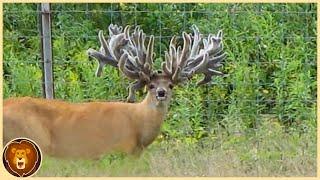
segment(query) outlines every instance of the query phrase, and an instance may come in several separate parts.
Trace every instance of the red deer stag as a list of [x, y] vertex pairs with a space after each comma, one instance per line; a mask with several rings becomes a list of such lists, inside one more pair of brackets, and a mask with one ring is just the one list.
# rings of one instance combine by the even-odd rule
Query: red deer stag
[[[165, 61], [162, 65], [162, 71], [152, 71], [154, 55], [153, 49], [154, 43], [154, 36], [150, 36], [146, 47], [146, 35], [137, 26], [131, 35], [129, 25], [124, 28], [113, 25], [109, 25], [109, 37], [106, 40], [101, 30], [98, 35], [101, 45], [100, 51], [96, 51], [92, 49], [87, 50], [88, 55], [97, 59], [99, 64], [95, 75], [100, 76], [104, 65], [108, 64], [119, 69], [128, 78], [135, 81], [129, 88], [128, 102], [102, 102], [70, 103], [59, 100], [52, 100], [27, 97], [17, 98], [11, 98], [4, 101], [4, 144], [16, 137], [26, 137], [35, 141], [46, 154], [57, 157], [66, 157], [97, 158], [106, 153], [117, 151], [133, 154], [138, 154], [151, 143], [157, 137], [162, 123], [167, 113], [173, 87], [188, 80], [195, 74], [204, 74], [204, 79], [197, 84], [209, 83], [213, 75], [224, 75], [216, 70], [226, 55], [223, 51], [221, 30], [217, 35], [210, 34], [206, 39], [202, 38], [197, 27], [193, 26], [193, 36], [183, 32], [183, 47], [176, 47], [176, 37], [171, 38], [169, 51], [165, 53]], [[148, 93], [142, 102], [136, 103], [127, 103], [135, 101], [135, 91], [147, 86]]]

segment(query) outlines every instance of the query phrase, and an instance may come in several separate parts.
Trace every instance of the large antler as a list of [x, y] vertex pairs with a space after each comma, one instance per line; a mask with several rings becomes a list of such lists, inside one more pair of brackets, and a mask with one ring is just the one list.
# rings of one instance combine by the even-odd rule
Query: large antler
[[150, 36], [147, 48], [146, 49], [145, 44], [146, 36], [144, 32], [137, 26], [130, 37], [129, 32], [130, 27], [127, 25], [122, 33], [122, 28], [111, 24], [109, 27], [109, 39], [106, 41], [101, 30], [99, 33], [99, 38], [101, 45], [100, 51], [99, 52], [92, 49], [87, 50], [88, 55], [93, 57], [97, 59], [99, 63], [96, 73], [97, 77], [101, 75], [102, 69], [106, 64], [116, 67], [118, 67], [121, 72], [130, 79], [136, 80], [129, 88], [129, 95], [127, 99], [128, 102], [135, 102], [135, 91], [144, 87], [150, 80], [152, 73], [153, 56], [154, 37]]
[[[224, 75], [223, 73], [215, 70], [221, 66], [220, 62], [227, 56], [223, 51], [222, 36], [222, 31], [220, 30], [216, 36], [209, 34], [208, 38], [202, 40], [199, 30], [194, 24], [192, 27], [194, 33], [193, 38], [187, 33], [183, 32], [183, 38], [184, 42], [182, 50], [180, 45], [177, 49], [176, 46], [176, 39], [174, 36], [171, 40], [169, 48], [169, 52], [165, 52], [165, 61], [162, 65], [162, 68], [165, 74], [172, 78], [173, 83], [177, 84], [185, 81], [191, 78], [195, 74], [203, 74], [206, 76], [196, 84], [201, 85], [207, 83], [211, 81], [213, 75]], [[200, 47], [201, 39], [203, 42], [202, 50]]]

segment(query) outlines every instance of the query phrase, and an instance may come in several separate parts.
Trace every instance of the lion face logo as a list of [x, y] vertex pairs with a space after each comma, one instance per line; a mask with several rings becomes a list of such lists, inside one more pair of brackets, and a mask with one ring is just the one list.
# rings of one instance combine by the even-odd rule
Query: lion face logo
[[7, 144], [4, 151], [3, 158], [3, 162], [7, 170], [12, 174], [19, 177], [24, 177], [29, 176], [35, 173], [38, 169], [40, 165], [41, 159], [41, 153], [39, 147], [32, 141], [28, 139], [15, 139]]
[[13, 164], [15, 164], [17, 169], [25, 169], [26, 165], [27, 163], [28, 165], [28, 159], [27, 154], [31, 153], [29, 148], [23, 149], [19, 149], [13, 148], [12, 147], [11, 152], [15, 154], [13, 161]]

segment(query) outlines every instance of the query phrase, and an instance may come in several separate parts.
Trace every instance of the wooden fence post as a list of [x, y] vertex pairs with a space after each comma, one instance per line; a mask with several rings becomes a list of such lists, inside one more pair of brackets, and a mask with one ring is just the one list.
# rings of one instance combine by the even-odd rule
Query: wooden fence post
[[54, 97], [53, 77], [52, 60], [52, 54], [51, 33], [51, 23], [50, 8], [50, 4], [48, 3], [41, 3], [41, 30], [40, 34], [41, 36], [41, 40], [42, 48], [41, 46], [42, 52], [43, 69], [44, 83], [44, 90], [45, 98], [49, 99], [53, 99]]

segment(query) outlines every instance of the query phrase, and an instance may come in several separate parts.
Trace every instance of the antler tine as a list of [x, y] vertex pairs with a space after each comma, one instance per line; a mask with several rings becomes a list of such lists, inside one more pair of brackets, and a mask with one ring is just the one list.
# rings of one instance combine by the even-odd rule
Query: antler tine
[[[206, 76], [196, 84], [199, 85], [207, 83], [211, 80], [213, 75], [225, 75], [221, 72], [217, 71], [218, 68], [222, 66], [220, 63], [227, 55], [223, 52], [222, 35], [223, 36], [222, 30], [218, 31], [217, 35], [208, 34], [210, 35], [207, 38], [202, 40], [201, 34], [197, 26], [193, 25], [192, 27], [193, 33], [193, 38], [187, 33], [183, 32], [184, 45], [182, 51], [180, 51], [180, 45], [178, 48], [172, 47], [172, 43], [170, 43], [170, 52], [165, 54], [166, 56], [166, 61], [162, 67], [165, 73], [172, 79], [175, 84], [182, 82], [190, 78], [195, 74], [203, 74]], [[174, 57], [177, 57], [178, 61], [178, 64], [173, 64]], [[169, 64], [173, 65], [171, 70], [175, 70], [170, 72]], [[204, 48], [200, 49], [200, 45], [201, 41], [203, 43], [203, 47]]]
[[171, 77], [174, 72], [177, 64], [177, 51], [175, 45], [176, 47], [176, 36], [173, 36], [171, 39], [169, 48], [169, 52], [165, 51], [165, 62], [162, 63], [162, 69], [164, 72], [166, 74]]
[[110, 24], [108, 28], [109, 30], [109, 35], [110, 37], [114, 35], [117, 35], [121, 33], [123, 28], [121, 26], [119, 27], [116, 25]]
[[184, 77], [182, 71], [186, 63], [188, 58], [186, 57], [188, 56], [190, 51], [191, 37], [190, 35], [184, 32], [183, 33], [183, 37], [184, 43], [182, 51], [180, 51], [180, 47], [178, 47], [177, 51], [177, 55], [178, 63], [174, 66], [177, 66], [174, 68], [175, 70], [172, 76], [172, 81], [177, 84], [178, 83], [183, 81], [186, 80], [186, 77]]
[[193, 24], [192, 28], [194, 32], [194, 36], [192, 37], [194, 37], [192, 46], [190, 54], [190, 57], [194, 57], [199, 51], [199, 44], [201, 41], [200, 33], [198, 27], [194, 25]]

